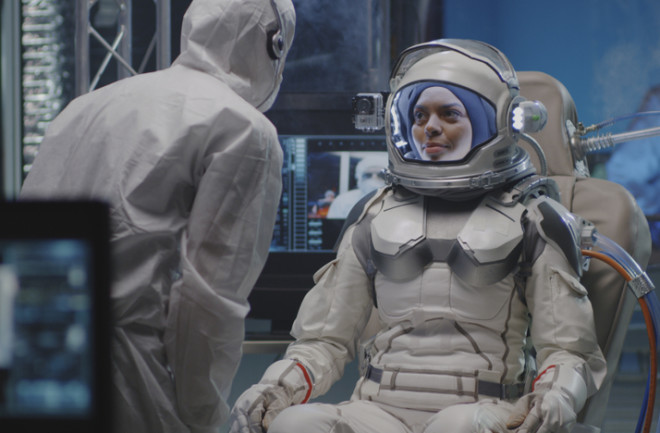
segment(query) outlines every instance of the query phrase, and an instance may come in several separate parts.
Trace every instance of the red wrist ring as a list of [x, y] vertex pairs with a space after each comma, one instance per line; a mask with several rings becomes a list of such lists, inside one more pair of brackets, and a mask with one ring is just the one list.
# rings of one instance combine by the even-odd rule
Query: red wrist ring
[[308, 387], [307, 393], [306, 394], [302, 402], [300, 403], [302, 404], [306, 403], [309, 399], [311, 395], [312, 389], [312, 382], [309, 374], [306, 369], [300, 362], [296, 362], [296, 366], [300, 368], [307, 383]]
[[530, 390], [534, 391], [535, 385], [538, 380], [547, 372], [551, 369], [555, 368], [556, 366], [557, 365], [553, 364], [549, 366], [534, 379], [532, 383], [532, 389]]

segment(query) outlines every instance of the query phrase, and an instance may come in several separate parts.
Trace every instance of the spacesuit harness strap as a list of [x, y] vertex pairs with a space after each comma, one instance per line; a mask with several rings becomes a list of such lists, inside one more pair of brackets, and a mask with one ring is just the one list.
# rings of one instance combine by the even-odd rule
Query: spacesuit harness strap
[[[464, 388], [461, 386], [455, 391], [459, 395], [473, 395], [477, 401], [480, 396], [497, 398], [503, 400], [513, 400], [518, 398], [524, 394], [526, 390], [524, 383], [503, 384], [496, 381], [500, 374], [490, 371], [485, 371], [472, 374], [464, 373], [453, 378], [458, 382], [468, 384], [473, 384], [473, 387]], [[394, 387], [391, 382], [396, 382], [396, 378], [399, 372], [397, 369], [382, 369], [369, 364], [364, 375], [366, 379], [388, 387]], [[490, 377], [482, 377], [481, 372]], [[444, 374], [439, 371], [438, 375]], [[447, 376], [452, 373], [446, 372]], [[494, 381], [488, 379], [496, 379]]]

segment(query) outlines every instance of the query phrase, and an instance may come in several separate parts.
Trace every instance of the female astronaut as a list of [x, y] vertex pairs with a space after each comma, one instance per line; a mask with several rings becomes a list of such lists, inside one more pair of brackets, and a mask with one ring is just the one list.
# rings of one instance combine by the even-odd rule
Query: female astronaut
[[[516, 145], [518, 132], [512, 127], [512, 110], [521, 103], [515, 71], [501, 52], [484, 43], [462, 40], [441, 40], [414, 46], [403, 53], [393, 71], [386, 118], [389, 152], [388, 185], [357, 205], [343, 235], [336, 258], [317, 272], [313, 289], [305, 297], [291, 332], [296, 340], [288, 347], [284, 359], [271, 364], [258, 384], [252, 386], [237, 401], [232, 412], [232, 432], [306, 433], [327, 432], [384, 433], [485, 432], [568, 432], [587, 397], [596, 391], [606, 372], [605, 361], [597, 343], [591, 305], [579, 280], [582, 270], [579, 242], [580, 223], [532, 181], [538, 178], [526, 152]], [[339, 404], [303, 403], [326, 392], [342, 375], [344, 366], [355, 357], [373, 307], [377, 307], [379, 329], [368, 347], [365, 372], [358, 381], [350, 400]], [[533, 341], [537, 367], [532, 375], [525, 349]]]

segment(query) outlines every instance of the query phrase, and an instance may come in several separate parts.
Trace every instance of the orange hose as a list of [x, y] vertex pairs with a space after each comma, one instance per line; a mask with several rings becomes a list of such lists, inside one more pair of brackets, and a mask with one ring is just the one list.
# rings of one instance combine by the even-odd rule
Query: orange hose
[[[648, 306], [643, 298], [638, 298], [644, 318], [649, 339], [650, 349], [649, 398], [648, 397], [646, 416], [643, 429], [643, 433], [649, 433], [652, 422], [656, 390], [657, 374], [657, 358], [656, 337], [650, 311]], [[607, 255], [589, 250], [582, 250], [582, 254], [589, 257], [593, 257], [603, 261], [617, 270], [626, 281], [631, 281], [632, 277], [622, 266], [613, 259]]]
[[605, 254], [596, 252], [591, 250], [581, 250], [583, 255], [596, 258], [605, 262], [609, 265], [617, 270], [622, 277], [626, 279], [626, 281], [631, 281], [632, 277], [625, 270], [620, 264], [610, 257]]

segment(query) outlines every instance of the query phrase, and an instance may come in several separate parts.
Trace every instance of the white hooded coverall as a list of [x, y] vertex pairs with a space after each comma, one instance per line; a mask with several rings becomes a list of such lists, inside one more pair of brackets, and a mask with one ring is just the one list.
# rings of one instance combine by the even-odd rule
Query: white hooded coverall
[[[280, 15], [278, 19], [270, 0], [194, 0], [184, 16], [180, 55], [168, 69], [123, 79], [73, 100], [51, 124], [21, 192], [21, 199], [101, 199], [111, 203], [111, 218], [114, 280], [112, 294], [114, 329], [112, 378], [115, 391], [115, 431], [124, 433], [215, 432], [228, 415], [227, 397], [240, 358], [248, 296], [267, 257], [281, 189], [282, 152], [274, 125], [262, 114], [273, 102], [281, 82], [284, 59], [293, 39], [295, 14], [291, 0], [274, 0]], [[277, 28], [280, 21], [284, 38], [283, 57], [274, 61], [267, 53], [268, 32]]]

